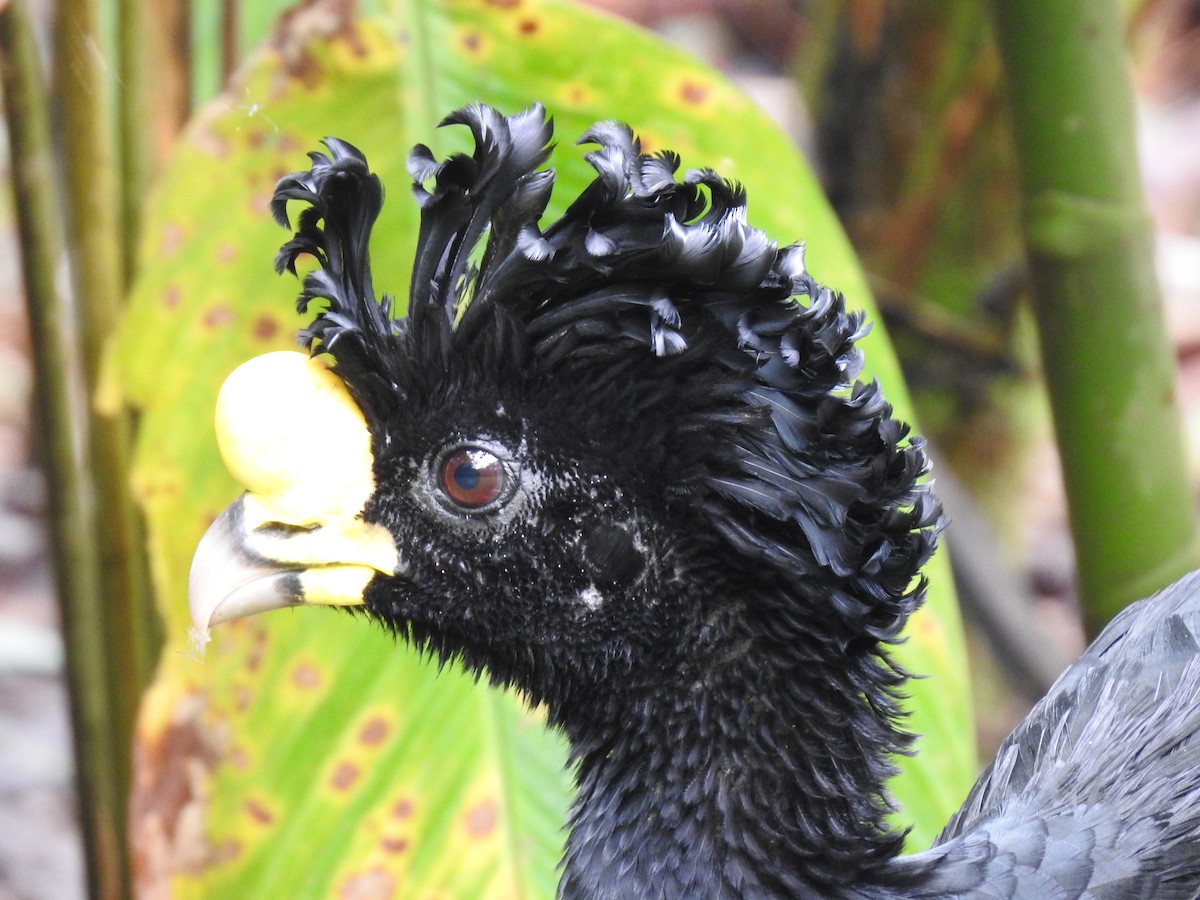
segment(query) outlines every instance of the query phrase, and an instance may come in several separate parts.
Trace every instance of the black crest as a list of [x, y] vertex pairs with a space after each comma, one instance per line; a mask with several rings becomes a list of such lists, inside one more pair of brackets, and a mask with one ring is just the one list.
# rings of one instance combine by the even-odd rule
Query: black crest
[[310, 151], [311, 170], [288, 174], [277, 183], [270, 207], [277, 224], [290, 228], [286, 204], [293, 199], [308, 204], [299, 215], [295, 236], [281, 247], [274, 263], [279, 274], [286, 269], [296, 275], [296, 258], [306, 253], [315, 257], [320, 267], [306, 275], [297, 303], [298, 312], [306, 313], [314, 299], [327, 301], [310, 327], [299, 334], [300, 343], [311, 351], [337, 352], [339, 372], [348, 383], [362, 387], [379, 381], [377, 362], [393, 352], [389, 342], [395, 331], [390, 299], [375, 300], [369, 260], [370, 233], [382, 207], [383, 193], [378, 177], [370, 172], [365, 157], [357, 148], [333, 137], [323, 141], [331, 155]]
[[854, 383], [862, 362], [855, 342], [867, 331], [861, 314], [848, 312], [840, 295], [815, 282], [805, 270], [802, 245], [781, 248], [746, 222], [744, 189], [703, 168], [677, 175], [681, 160], [671, 151], [646, 155], [626, 124], [599, 122], [579, 140], [599, 147], [585, 156], [598, 175], [559, 218], [543, 226], [542, 217], [553, 188], [554, 170], [538, 170], [549, 156], [552, 124], [540, 105], [508, 118], [486, 105], [471, 105], [449, 115], [442, 124], [465, 124], [474, 135], [475, 151], [438, 161], [426, 146], [416, 146], [407, 161], [422, 216], [406, 318], [392, 318], [390, 302], [374, 298], [366, 245], [383, 196], [361, 153], [342, 141], [328, 139], [329, 156], [314, 152], [311, 170], [282, 178], [272, 208], [282, 224], [288, 199], [307, 201], [296, 235], [281, 249], [276, 266], [293, 270], [297, 254], [311, 252], [323, 267], [307, 276], [299, 303], [302, 311], [317, 297], [327, 302], [301, 340], [312, 350], [334, 353], [337, 369], [368, 415], [402, 403], [414, 366], [435, 369], [465, 356], [500, 370], [539, 371], [545, 378], [576, 378], [615, 366], [648, 382], [668, 372], [677, 383], [696, 383], [691, 400], [671, 399], [677, 449], [702, 476], [689, 489], [689, 501], [738, 552], [761, 561], [788, 579], [819, 579], [839, 616], [831, 636], [842, 642], [893, 638], [924, 592], [914, 577], [933, 549], [940, 509], [920, 479], [926, 468], [919, 440], [910, 439], [875, 385]]

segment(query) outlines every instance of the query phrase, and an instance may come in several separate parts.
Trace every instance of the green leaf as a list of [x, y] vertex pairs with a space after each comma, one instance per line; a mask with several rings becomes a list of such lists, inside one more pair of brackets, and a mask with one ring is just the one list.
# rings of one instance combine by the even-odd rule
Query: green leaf
[[[301, 320], [290, 309], [299, 285], [275, 278], [270, 261], [286, 234], [271, 222], [267, 207], [277, 177], [307, 165], [303, 155], [324, 135], [338, 135], [363, 149], [390, 192], [372, 243], [376, 285], [403, 298], [418, 223], [403, 160], [413, 142], [427, 142], [440, 154], [468, 147], [460, 128], [435, 133], [432, 126], [452, 108], [479, 99], [513, 112], [541, 99], [556, 118], [558, 186], [548, 215], [557, 215], [590, 179], [590, 170], [571, 141], [596, 119], [625, 118], [649, 149], [675, 148], [688, 166], [708, 165], [748, 186], [751, 220], [784, 242], [804, 238], [813, 274], [844, 291], [855, 307], [870, 304], [861, 271], [810, 173], [787, 138], [721, 76], [629, 25], [559, 2], [415, 2], [317, 37], [298, 18], [191, 124], [153, 198], [146, 227], [143, 268], [117, 342], [105, 402], [128, 402], [141, 412], [135, 488], [148, 518], [151, 557], [169, 643], [143, 708], [137, 739], [133, 825], [141, 887], [184, 897], [452, 896], [457, 897], [552, 897], [569, 793], [564, 744], [514, 698], [422, 659], [362, 620], [326, 609], [282, 612], [222, 627], [202, 659], [187, 649], [186, 580], [192, 551], [208, 523], [239, 491], [218, 460], [211, 424], [216, 390], [235, 365], [256, 354], [292, 345]], [[965, 792], [973, 769], [961, 641], [946, 568], [940, 560], [929, 569], [935, 586], [898, 654], [909, 669], [932, 677], [912, 684], [911, 727], [927, 736], [894, 787], [907, 821], [926, 844]], [[891, 352], [878, 333], [866, 342], [869, 364], [903, 413], [909, 409]]]

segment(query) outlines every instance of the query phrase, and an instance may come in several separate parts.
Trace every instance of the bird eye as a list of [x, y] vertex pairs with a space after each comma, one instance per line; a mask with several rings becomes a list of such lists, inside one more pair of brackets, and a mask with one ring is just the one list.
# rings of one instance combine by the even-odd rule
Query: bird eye
[[452, 451], [441, 460], [438, 470], [439, 487], [447, 499], [455, 506], [466, 511], [480, 511], [494, 505], [505, 497], [508, 477], [503, 463], [497, 455], [488, 450], [476, 447], [464, 447]]

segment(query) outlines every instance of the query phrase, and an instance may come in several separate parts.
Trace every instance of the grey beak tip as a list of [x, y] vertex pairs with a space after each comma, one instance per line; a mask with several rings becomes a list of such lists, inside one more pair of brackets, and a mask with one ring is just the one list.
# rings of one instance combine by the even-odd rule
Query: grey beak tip
[[210, 639], [210, 631], [213, 626], [269, 610], [296, 605], [302, 602], [296, 572], [262, 560], [247, 547], [243, 517], [243, 498], [239, 498], [216, 519], [203, 536], [194, 555], [189, 576], [189, 605], [192, 621], [191, 637], [195, 649], [200, 652]]

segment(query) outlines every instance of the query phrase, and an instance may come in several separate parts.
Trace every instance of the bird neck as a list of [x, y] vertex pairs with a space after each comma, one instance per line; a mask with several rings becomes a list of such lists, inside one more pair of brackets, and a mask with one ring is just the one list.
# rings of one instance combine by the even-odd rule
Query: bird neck
[[734, 631], [736, 620], [746, 621], [744, 608], [724, 627], [708, 627], [689, 659], [671, 659], [638, 690], [594, 705], [586, 720], [565, 723], [578, 767], [578, 791], [566, 850], [561, 896], [594, 898], [641, 896], [723, 897], [829, 895], [869, 879], [900, 851], [902, 837], [885, 827], [884, 780], [893, 772], [887, 753], [905, 744], [888, 712], [899, 676], [874, 653], [835, 659], [813, 641], [757, 637]]

